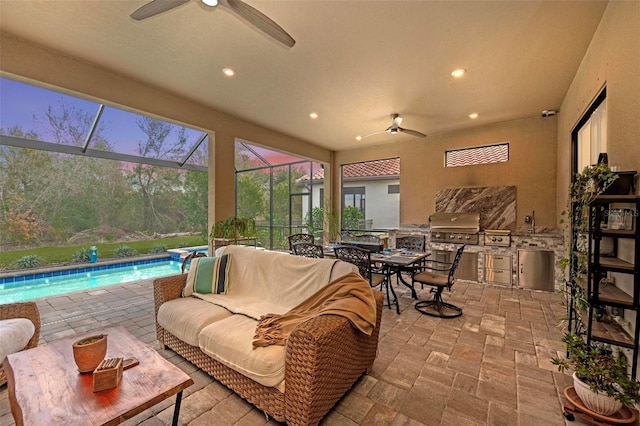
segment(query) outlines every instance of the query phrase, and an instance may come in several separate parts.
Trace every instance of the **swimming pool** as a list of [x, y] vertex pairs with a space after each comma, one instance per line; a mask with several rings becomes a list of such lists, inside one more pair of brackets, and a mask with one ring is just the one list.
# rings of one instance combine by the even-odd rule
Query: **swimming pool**
[[76, 291], [87, 290], [113, 285], [154, 278], [180, 273], [182, 263], [170, 260], [162, 260], [154, 263], [129, 264], [124, 266], [112, 265], [105, 269], [60, 271], [37, 275], [50, 275], [34, 278], [0, 283], [0, 304], [22, 301], [68, 293]]

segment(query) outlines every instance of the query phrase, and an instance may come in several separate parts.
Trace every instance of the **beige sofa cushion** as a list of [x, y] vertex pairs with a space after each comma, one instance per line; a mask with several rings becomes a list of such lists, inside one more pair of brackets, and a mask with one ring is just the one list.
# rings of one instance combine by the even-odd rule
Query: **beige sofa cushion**
[[24, 349], [35, 333], [35, 326], [29, 319], [23, 318], [13, 318], [11, 319], [0, 320], [0, 363], [1, 365], [7, 355], [18, 352]]
[[200, 349], [214, 359], [259, 383], [268, 387], [275, 387], [283, 381], [285, 373], [285, 347], [275, 345], [253, 349], [252, 343], [255, 332], [257, 321], [242, 315], [237, 314], [205, 327], [200, 333], [199, 344]]
[[341, 261], [337, 261], [333, 266], [329, 280], [330, 283], [341, 277], [351, 272], [354, 272], [359, 274], [359, 270], [357, 266], [353, 264], [347, 262]]
[[185, 297], [172, 300], [162, 304], [158, 311], [157, 321], [160, 326], [181, 340], [193, 346], [198, 346], [198, 337], [202, 329], [213, 323], [233, 315], [228, 310], [220, 306], [192, 297]]
[[224, 307], [235, 313], [241, 313], [257, 320], [263, 315], [271, 313], [280, 314], [285, 313], [324, 287], [331, 281], [352, 271], [357, 272], [357, 267], [345, 262], [328, 259], [312, 259], [280, 252], [269, 251], [239, 246], [226, 246], [216, 250], [216, 256], [232, 253], [233, 259], [229, 273], [229, 290], [227, 295], [203, 294], [193, 293], [196, 297]]

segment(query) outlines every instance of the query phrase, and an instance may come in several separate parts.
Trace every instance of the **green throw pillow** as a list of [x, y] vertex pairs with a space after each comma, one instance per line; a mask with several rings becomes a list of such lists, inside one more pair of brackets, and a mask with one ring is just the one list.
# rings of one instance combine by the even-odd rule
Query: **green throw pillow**
[[226, 294], [228, 289], [228, 281], [231, 257], [229, 253], [218, 257], [205, 257], [195, 258], [191, 260], [190, 268], [187, 275], [186, 284], [183, 293], [183, 297], [187, 297], [194, 293], [207, 294]]

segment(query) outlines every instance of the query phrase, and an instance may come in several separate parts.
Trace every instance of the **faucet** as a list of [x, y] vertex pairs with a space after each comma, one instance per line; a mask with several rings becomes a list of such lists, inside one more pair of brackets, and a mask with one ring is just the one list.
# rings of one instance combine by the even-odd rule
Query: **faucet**
[[531, 234], [535, 234], [535, 212], [533, 209], [531, 217], [531, 223], [530, 232]]

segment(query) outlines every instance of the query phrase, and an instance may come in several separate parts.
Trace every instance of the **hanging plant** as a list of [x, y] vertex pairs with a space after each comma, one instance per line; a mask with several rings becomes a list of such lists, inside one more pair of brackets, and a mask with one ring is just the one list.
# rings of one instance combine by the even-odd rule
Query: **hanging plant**
[[569, 189], [569, 196], [567, 210], [561, 213], [569, 218], [573, 229], [585, 234], [588, 230], [588, 209], [590, 204], [596, 196], [605, 192], [618, 177], [618, 174], [612, 172], [608, 165], [604, 163], [600, 163], [595, 165], [586, 166], [582, 172], [576, 174], [572, 183]]
[[[567, 257], [560, 259], [560, 266], [565, 272], [565, 278], [562, 291], [569, 295], [575, 303], [574, 313], [577, 325], [573, 331], [579, 334], [584, 331], [584, 322], [581, 316], [581, 312], [585, 311], [588, 305], [587, 295], [585, 291], [588, 268], [588, 262], [587, 255], [588, 251], [589, 207], [594, 198], [603, 193], [619, 176], [609, 168], [607, 163], [599, 163], [594, 165], [586, 166], [582, 172], [576, 174], [572, 183], [569, 188], [569, 196], [567, 202], [567, 209], [561, 213], [563, 217], [568, 218], [572, 237]], [[564, 218], [559, 223], [565, 223]]]

